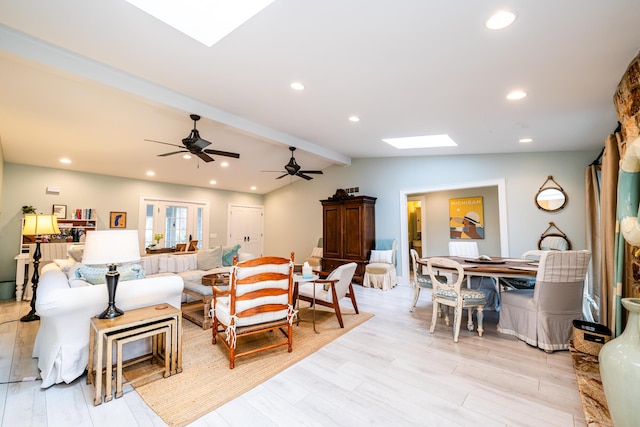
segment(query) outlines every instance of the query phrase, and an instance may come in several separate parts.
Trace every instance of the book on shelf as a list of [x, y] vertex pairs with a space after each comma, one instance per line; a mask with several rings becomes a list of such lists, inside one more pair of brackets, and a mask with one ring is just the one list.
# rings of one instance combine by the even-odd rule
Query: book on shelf
[[87, 208], [83, 208], [85, 209], [75, 209], [72, 214], [72, 219], [79, 220], [93, 220], [97, 219], [97, 213], [95, 209]]

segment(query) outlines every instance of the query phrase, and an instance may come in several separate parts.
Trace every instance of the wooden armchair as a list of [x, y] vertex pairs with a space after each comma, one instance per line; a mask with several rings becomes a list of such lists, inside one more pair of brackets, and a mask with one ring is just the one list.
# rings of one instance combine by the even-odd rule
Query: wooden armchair
[[[215, 286], [213, 288], [213, 313], [212, 344], [216, 345], [218, 336], [229, 352], [230, 369], [234, 368], [235, 358], [286, 345], [290, 353], [292, 350], [292, 322], [294, 315], [293, 302], [293, 266], [294, 254], [291, 252], [291, 259], [276, 257], [267, 257], [257, 258], [238, 263], [236, 257], [231, 268], [230, 285], [228, 290], [222, 290]], [[286, 339], [281, 341], [272, 342], [262, 347], [249, 349], [241, 352], [236, 351], [238, 339], [246, 336], [276, 330], [281, 330]]]

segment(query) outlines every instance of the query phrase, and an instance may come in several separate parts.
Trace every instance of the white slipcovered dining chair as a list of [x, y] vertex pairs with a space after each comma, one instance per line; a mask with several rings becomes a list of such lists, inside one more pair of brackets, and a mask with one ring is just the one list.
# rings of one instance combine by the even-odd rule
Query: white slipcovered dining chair
[[[459, 336], [463, 310], [467, 308], [468, 314], [468, 320], [467, 325], [469, 332], [474, 329], [472, 313], [477, 309], [477, 318], [478, 322], [477, 331], [480, 337], [483, 335], [483, 308], [486, 302], [486, 298], [483, 291], [461, 287], [464, 277], [464, 270], [460, 263], [448, 258], [432, 257], [427, 260], [428, 271], [434, 288], [432, 292], [433, 302], [432, 322], [430, 329], [430, 333], [434, 333], [438, 314], [438, 305], [440, 304], [454, 308], [453, 340], [457, 343]], [[454, 275], [455, 279], [448, 279], [444, 281], [437, 271], [438, 267], [456, 270]], [[450, 323], [448, 309], [445, 316], [445, 323], [448, 327]]]
[[571, 337], [573, 321], [582, 319], [582, 305], [584, 283], [591, 255], [586, 249], [579, 251], [546, 251], [541, 255], [534, 289], [520, 289], [502, 293], [502, 303], [498, 328], [499, 332], [516, 336], [520, 340], [549, 352], [568, 349], [568, 342]]
[[389, 290], [397, 284], [397, 276], [395, 264], [396, 262], [396, 239], [376, 239], [375, 249], [371, 251], [369, 262], [366, 266], [363, 281], [363, 286], [368, 287], [379, 288], [383, 290]]

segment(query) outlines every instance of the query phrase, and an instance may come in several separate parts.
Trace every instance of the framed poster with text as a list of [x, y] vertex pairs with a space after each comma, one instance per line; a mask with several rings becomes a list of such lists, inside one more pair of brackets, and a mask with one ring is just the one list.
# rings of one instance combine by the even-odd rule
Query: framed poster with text
[[449, 199], [450, 221], [450, 239], [484, 239], [483, 197], [478, 197]]

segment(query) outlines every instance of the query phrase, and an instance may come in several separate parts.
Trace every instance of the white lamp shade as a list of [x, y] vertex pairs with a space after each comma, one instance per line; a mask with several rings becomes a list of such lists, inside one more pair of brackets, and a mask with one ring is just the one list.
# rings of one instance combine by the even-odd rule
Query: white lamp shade
[[24, 218], [24, 224], [22, 232], [23, 235], [34, 235], [57, 234], [61, 233], [58, 227], [57, 218], [55, 215], [38, 214], [26, 214]]
[[95, 230], [86, 232], [86, 238], [82, 261], [85, 264], [116, 264], [136, 261], [140, 259], [140, 253], [138, 245], [138, 230]]

